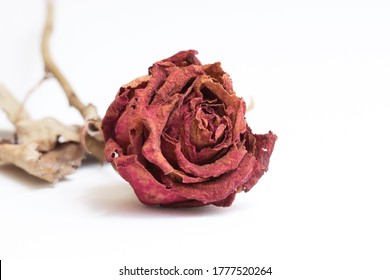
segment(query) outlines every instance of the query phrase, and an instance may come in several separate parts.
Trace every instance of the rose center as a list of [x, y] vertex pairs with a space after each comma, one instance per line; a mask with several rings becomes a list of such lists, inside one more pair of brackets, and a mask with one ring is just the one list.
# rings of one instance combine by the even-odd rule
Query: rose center
[[217, 114], [212, 107], [205, 104], [201, 104], [196, 107], [195, 117], [192, 122], [191, 131], [191, 142], [195, 144], [199, 148], [203, 148], [209, 146], [215, 145], [217, 143], [223, 138], [224, 132], [227, 126], [225, 118], [222, 117]]

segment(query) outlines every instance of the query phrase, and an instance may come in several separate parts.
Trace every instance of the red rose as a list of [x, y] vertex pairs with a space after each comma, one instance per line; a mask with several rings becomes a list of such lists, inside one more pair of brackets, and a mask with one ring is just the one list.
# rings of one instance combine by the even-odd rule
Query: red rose
[[262, 135], [253, 134], [245, 120], [245, 101], [235, 95], [229, 75], [222, 70], [220, 63], [202, 65], [196, 57], [197, 51], [190, 50], [180, 52], [171, 57], [155, 63], [149, 69], [149, 75], [141, 77], [121, 87], [114, 101], [108, 109], [102, 123], [105, 142], [105, 155], [107, 160], [112, 163], [122, 177], [130, 183], [140, 201], [147, 205], [178, 206], [200, 206], [210, 204], [218, 206], [231, 206], [237, 192], [250, 190], [268, 168], [269, 161], [277, 137], [272, 132]]

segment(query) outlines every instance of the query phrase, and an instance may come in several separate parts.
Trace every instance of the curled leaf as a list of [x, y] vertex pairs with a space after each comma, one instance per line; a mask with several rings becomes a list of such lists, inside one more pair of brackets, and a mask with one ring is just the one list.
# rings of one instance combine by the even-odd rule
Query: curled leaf
[[56, 146], [58, 142], [64, 143], [65, 142], [80, 142], [80, 127], [75, 125], [69, 126], [63, 124], [57, 120], [52, 118], [46, 118], [34, 121], [32, 120], [19, 121], [16, 125], [16, 133], [19, 144], [28, 143], [37, 143], [39, 151], [48, 151], [52, 149]]
[[53, 118], [46, 118], [39, 120], [30, 120], [22, 105], [5, 87], [0, 85], [0, 108], [4, 110], [8, 117], [15, 127], [16, 143], [4, 140], [0, 142], [0, 164], [12, 164], [24, 170], [28, 173], [39, 178], [53, 183], [72, 173], [79, 167], [84, 156], [84, 152], [80, 145], [80, 127], [73, 125], [72, 126], [66, 125]]
[[70, 142], [57, 145], [56, 147], [49, 151], [43, 153], [38, 150], [38, 144], [31, 142], [24, 144], [0, 144], [0, 163], [5, 164], [13, 164], [24, 170], [28, 173], [39, 178], [47, 181], [53, 183], [57, 182], [65, 176], [71, 174], [80, 166], [81, 162], [84, 157], [84, 153], [79, 144]]

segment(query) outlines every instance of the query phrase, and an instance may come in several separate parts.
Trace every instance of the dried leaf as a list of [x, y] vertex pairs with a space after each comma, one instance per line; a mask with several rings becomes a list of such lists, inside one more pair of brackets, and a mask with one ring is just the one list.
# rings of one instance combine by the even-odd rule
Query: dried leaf
[[80, 127], [74, 125], [70, 126], [65, 125], [55, 119], [51, 118], [45, 118], [40, 120], [34, 121], [30, 120], [20, 121], [16, 124], [16, 132], [18, 143], [22, 144], [27, 143], [36, 143], [38, 146], [37, 150], [42, 151], [48, 151], [52, 149], [57, 145], [58, 141], [63, 143], [66, 142], [80, 142]]
[[17, 143], [12, 143], [5, 141], [0, 141], [0, 164], [13, 164], [24, 170], [30, 174], [39, 178], [53, 183], [72, 173], [80, 166], [81, 162], [85, 155], [80, 145], [80, 127], [75, 125], [71, 126], [65, 125], [53, 118], [46, 118], [39, 120], [30, 120], [22, 105], [5, 87], [0, 85], [0, 106], [6, 113], [11, 122], [15, 125]]
[[81, 162], [84, 157], [84, 153], [79, 144], [71, 142], [60, 144], [53, 149], [44, 153], [38, 151], [38, 146], [36, 143], [14, 144], [0, 144], [0, 163], [5, 164], [13, 164], [21, 168], [30, 174], [37, 177], [52, 183], [59, 181], [63, 177], [72, 173], [80, 166]]

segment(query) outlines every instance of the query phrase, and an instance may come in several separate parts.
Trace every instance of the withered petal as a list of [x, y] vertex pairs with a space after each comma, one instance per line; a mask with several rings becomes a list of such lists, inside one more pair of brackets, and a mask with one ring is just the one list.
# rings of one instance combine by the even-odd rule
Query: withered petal
[[[255, 141], [254, 146], [255, 144], [255, 149], [253, 150], [253, 154], [259, 164], [258, 168], [253, 170], [252, 174], [249, 179], [242, 187], [245, 192], [249, 191], [257, 182], [261, 177], [268, 169], [270, 158], [273, 152], [274, 146], [277, 139], [277, 136], [270, 131], [268, 134], [260, 135], [254, 134]], [[248, 133], [252, 134], [251, 132]]]
[[225, 199], [230, 195], [238, 190], [243, 185], [247, 182], [252, 174], [254, 169], [258, 168], [259, 164], [254, 156], [249, 154], [246, 154], [239, 165], [236, 169], [211, 180], [205, 182], [192, 184], [186, 184], [174, 182], [170, 177], [164, 175], [163, 180], [165, 184], [177, 193], [185, 198], [200, 201], [204, 204], [216, 203]]
[[167, 203], [172, 203], [182, 201], [186, 199], [174, 191], [167, 189], [167, 187], [156, 180], [148, 170], [137, 159], [137, 155], [129, 155], [129, 156], [116, 157], [113, 161], [118, 172], [127, 182], [129, 182], [138, 198], [141, 202], [147, 205], [157, 205]]
[[236, 169], [247, 152], [245, 147], [241, 146], [239, 149], [237, 146], [232, 146], [228, 152], [222, 157], [210, 163], [202, 165], [195, 164], [186, 159], [181, 150], [181, 145], [182, 144], [178, 143], [175, 148], [175, 153], [178, 164], [182, 170], [188, 174], [199, 177], [204, 178], [208, 178], [217, 177], [230, 171]]
[[143, 121], [145, 128], [149, 131], [149, 135], [144, 144], [142, 148], [142, 153], [145, 158], [150, 162], [156, 165], [162, 170], [164, 174], [167, 174], [173, 170], [173, 168], [166, 159], [163, 155], [161, 148], [161, 136], [170, 113], [176, 104], [176, 102], [180, 99], [180, 95], [175, 95], [169, 100], [165, 104], [155, 105], [151, 105], [143, 108]]
[[194, 64], [195, 65], [201, 65], [201, 62], [197, 59], [196, 54], [198, 54], [199, 53], [195, 50], [188, 50], [186, 51], [181, 51], [170, 57], [163, 60], [161, 61], [166, 62], [170, 62], [176, 65], [177, 66], [183, 67]]

